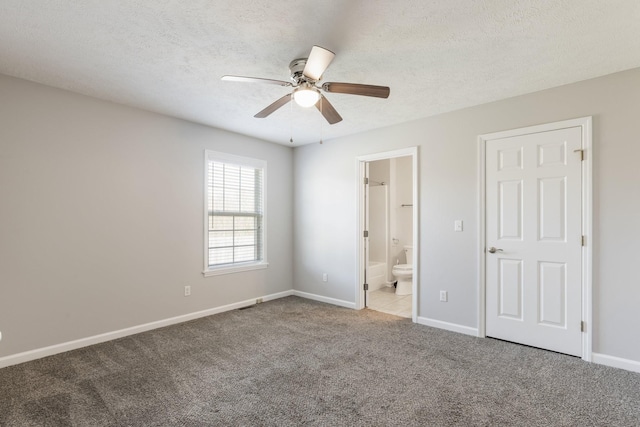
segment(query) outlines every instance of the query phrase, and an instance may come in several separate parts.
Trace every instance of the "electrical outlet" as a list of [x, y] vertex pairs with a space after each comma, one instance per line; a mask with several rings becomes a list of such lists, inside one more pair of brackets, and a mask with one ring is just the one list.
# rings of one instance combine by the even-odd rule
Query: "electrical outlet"
[[328, 282], [328, 275], [327, 273], [323, 273], [322, 276], [322, 281], [324, 282]]
[[441, 290], [440, 293], [440, 301], [443, 302], [447, 302], [448, 300], [448, 292], [443, 290]]
[[463, 230], [463, 221], [461, 220], [455, 220], [454, 223], [454, 231], [458, 232], [462, 232]]
[[186, 297], [191, 295], [191, 287], [189, 286], [185, 286], [184, 289], [184, 296]]

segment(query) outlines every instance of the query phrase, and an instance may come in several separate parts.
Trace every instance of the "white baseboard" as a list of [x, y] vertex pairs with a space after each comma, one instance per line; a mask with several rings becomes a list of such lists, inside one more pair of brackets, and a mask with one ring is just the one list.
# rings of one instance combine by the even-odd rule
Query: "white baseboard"
[[[640, 373], [640, 361], [631, 360], [603, 354], [596, 353], [592, 353], [592, 358], [591, 362], [630, 371]], [[446, 322], [423, 317], [417, 317], [417, 323], [424, 325], [478, 337], [478, 330], [474, 328]]]
[[265, 302], [282, 298], [294, 295], [294, 293], [293, 289], [291, 290], [285, 291], [273, 294], [265, 295], [267, 296], [262, 297], [263, 302]]
[[[58, 344], [3, 357], [0, 357], [0, 368], [6, 367], [72, 350], [120, 338], [159, 328], [184, 322], [256, 304], [258, 297], [252, 299], [187, 314], [148, 323], [132, 327]], [[268, 295], [261, 297], [264, 302], [290, 296], [294, 294], [293, 290], [286, 291]]]
[[640, 361], [636, 361], [603, 354], [596, 353], [592, 353], [592, 362], [612, 367], [623, 369], [634, 372], [640, 373]]
[[478, 332], [477, 328], [474, 328], [451, 323], [424, 317], [417, 317], [417, 323], [428, 326], [446, 330], [463, 334], [470, 335], [476, 337], [478, 336]]
[[348, 308], [355, 309], [355, 303], [323, 296], [318, 295], [300, 291], [294, 290], [293, 295], [308, 299], [309, 299], [326, 303], [339, 306]]

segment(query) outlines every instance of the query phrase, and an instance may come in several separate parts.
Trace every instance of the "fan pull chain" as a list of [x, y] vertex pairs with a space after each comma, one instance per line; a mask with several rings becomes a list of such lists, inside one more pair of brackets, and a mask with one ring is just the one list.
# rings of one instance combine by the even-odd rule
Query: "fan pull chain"
[[293, 99], [291, 100], [290, 101], [290, 143], [293, 144]]

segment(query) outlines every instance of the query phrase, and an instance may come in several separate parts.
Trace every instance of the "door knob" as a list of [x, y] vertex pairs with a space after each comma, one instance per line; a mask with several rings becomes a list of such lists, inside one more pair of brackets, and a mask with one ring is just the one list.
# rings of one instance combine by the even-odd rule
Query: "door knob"
[[490, 247], [488, 250], [488, 252], [493, 254], [494, 253], [499, 252], [503, 252], [503, 249], [496, 248], [494, 247]]

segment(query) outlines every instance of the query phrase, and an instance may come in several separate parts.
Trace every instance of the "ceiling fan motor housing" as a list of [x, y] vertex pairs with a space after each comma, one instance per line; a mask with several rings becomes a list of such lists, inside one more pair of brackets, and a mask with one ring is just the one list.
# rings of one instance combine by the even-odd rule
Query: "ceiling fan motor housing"
[[290, 78], [293, 83], [297, 85], [301, 84], [303, 82], [307, 82], [314, 83], [314, 81], [309, 79], [308, 77], [304, 76], [303, 72], [307, 62], [307, 58], [299, 58], [294, 60], [289, 64], [290, 74], [291, 74]]

